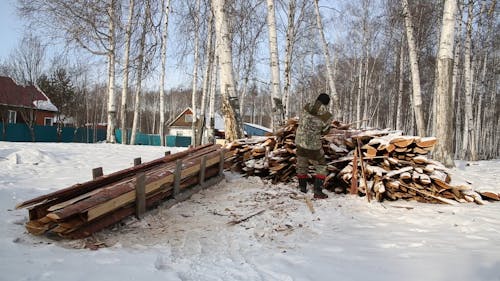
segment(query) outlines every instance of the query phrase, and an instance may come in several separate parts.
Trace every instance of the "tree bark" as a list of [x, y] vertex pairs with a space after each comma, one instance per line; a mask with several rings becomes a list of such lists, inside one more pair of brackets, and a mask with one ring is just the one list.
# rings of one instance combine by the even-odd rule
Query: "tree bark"
[[473, 90], [473, 73], [471, 64], [472, 50], [472, 32], [474, 15], [473, 14], [473, 2], [469, 2], [468, 7], [468, 16], [466, 30], [466, 35], [464, 55], [464, 65], [465, 87], [465, 96], [464, 111], [465, 115], [463, 135], [462, 151], [465, 153], [465, 158], [471, 159], [476, 159], [477, 155], [474, 147], [475, 143], [474, 139], [475, 133], [472, 102]]
[[165, 96], [164, 89], [165, 85], [166, 67], [167, 38], [168, 33], [168, 29], [170, 6], [170, 0], [165, 0], [166, 2], [165, 6], [163, 11], [165, 19], [164, 28], [162, 32], [161, 51], [161, 66], [160, 89], [160, 122], [159, 131], [161, 146], [166, 146], [165, 139]]
[[150, 10], [150, 5], [149, 1], [146, 1], [145, 13], [143, 21], [143, 27], [141, 36], [140, 41], [137, 70], [137, 75], [136, 73], [137, 78], [135, 96], [135, 102], [133, 122], [130, 144], [136, 144], [136, 138], [138, 129], [140, 110], [141, 112], [141, 97], [140, 99], [142, 88], [142, 78], [143, 72], [144, 54], [147, 29], [151, 11]]
[[272, 117], [272, 126], [274, 132], [283, 125], [284, 119], [283, 99], [282, 98], [280, 81], [279, 58], [276, 27], [275, 13], [274, 0], [267, 0], [267, 17], [269, 40], [270, 59], [271, 81], [271, 95]]
[[200, 4], [200, 0], [196, 0], [196, 9], [193, 14], [194, 16], [194, 22], [195, 26], [194, 35], [194, 55], [193, 62], [194, 60], [193, 70], [192, 93], [192, 132], [191, 145], [198, 145], [197, 135], [198, 121], [197, 96], [198, 73], [199, 57], [199, 18]]
[[206, 54], [205, 71], [203, 79], [202, 96], [200, 110], [200, 121], [198, 125], [197, 132], [198, 132], [197, 139], [198, 140], [197, 145], [199, 145], [204, 141], [202, 141], [204, 134], [203, 129], [205, 128], [206, 116], [207, 99], [210, 92], [209, 84], [211, 77], [211, 73], [213, 61], [213, 47], [212, 43], [213, 39], [213, 28], [212, 30], [213, 22], [213, 15], [211, 12], [208, 21], [208, 26], [206, 48]]
[[122, 133], [121, 142], [123, 144], [127, 144], [127, 131], [126, 124], [127, 106], [128, 84], [129, 80], [130, 56], [130, 46], [132, 30], [132, 23], [133, 19], [135, 2], [134, 0], [129, 0], [129, 11], [128, 22], [126, 28], [126, 32], [124, 60], [123, 79], [122, 84], [121, 107], [121, 129]]
[[402, 119], [403, 107], [402, 103], [403, 99], [403, 93], [404, 87], [403, 89], [404, 75], [404, 46], [403, 39], [404, 41], [404, 36], [402, 36], [401, 43], [399, 61], [399, 67], [398, 88], [398, 92], [396, 110], [397, 111], [396, 116], [396, 126], [395, 126], [397, 130], [403, 130], [403, 125]]
[[413, 23], [408, 4], [408, 0], [402, 0], [401, 3], [403, 8], [409, 51], [409, 55], [411, 68], [412, 80], [413, 102], [414, 112], [415, 116], [415, 120], [417, 127], [417, 134], [420, 136], [425, 136], [425, 124], [423, 115], [422, 104], [421, 90], [419, 69], [416, 46], [414, 35], [414, 28]]
[[108, 10], [109, 20], [109, 45], [107, 54], [108, 58], [108, 102], [107, 125], [107, 142], [112, 143], [116, 142], [115, 132], [116, 122], [116, 107], [115, 84], [115, 64], [116, 36], [115, 25], [116, 15], [115, 17], [116, 9], [116, 0], [109, 0]]
[[295, 37], [295, 18], [296, 0], [290, 0], [288, 10], [288, 21], [286, 38], [285, 61], [285, 65], [284, 76], [285, 84], [283, 94], [283, 100], [285, 111], [285, 118], [288, 119], [290, 118], [290, 99], [291, 77], [291, 72], [292, 64], [293, 52]]
[[444, 7], [442, 25], [439, 47], [437, 66], [437, 76], [435, 84], [435, 99], [437, 111], [435, 121], [436, 137], [440, 140], [435, 147], [434, 152], [434, 158], [449, 167], [454, 167], [453, 140], [453, 106], [452, 93], [453, 59], [453, 47], [457, 5], [455, 0], [445, 0]]
[[239, 106], [238, 97], [236, 93], [233, 72], [231, 45], [230, 35], [229, 32], [225, 7], [226, 0], [212, 0], [212, 6], [214, 11], [217, 43], [216, 50], [219, 58], [220, 74], [220, 84], [222, 99], [222, 111], [224, 116], [225, 128], [225, 138], [230, 141], [244, 137], [241, 119], [239, 111]]

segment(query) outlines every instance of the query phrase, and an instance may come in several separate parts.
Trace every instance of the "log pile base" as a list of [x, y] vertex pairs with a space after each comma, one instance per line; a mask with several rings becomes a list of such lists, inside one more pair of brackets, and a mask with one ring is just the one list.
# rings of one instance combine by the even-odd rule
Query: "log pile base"
[[107, 175], [102, 175], [102, 169], [94, 169], [94, 179], [88, 182], [77, 184], [67, 188], [29, 200], [20, 204], [15, 208], [29, 208], [29, 220], [26, 224], [26, 229], [31, 233], [37, 235], [59, 236], [64, 238], [77, 239], [87, 237], [100, 230], [114, 224], [131, 215], [141, 218], [147, 210], [161, 205], [168, 208], [188, 198], [203, 189], [218, 183], [223, 179], [224, 160], [232, 154], [218, 145], [211, 144], [193, 148], [142, 164], [139, 158], [134, 160], [135, 166], [130, 168]]

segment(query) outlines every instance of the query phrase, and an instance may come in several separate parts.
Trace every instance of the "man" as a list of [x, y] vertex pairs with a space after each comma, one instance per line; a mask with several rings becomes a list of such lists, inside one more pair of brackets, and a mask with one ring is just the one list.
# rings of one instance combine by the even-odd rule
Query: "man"
[[313, 162], [316, 171], [314, 185], [314, 198], [323, 199], [329, 197], [321, 191], [326, 177], [326, 162], [322, 145], [321, 137], [329, 131], [332, 117], [332, 114], [327, 111], [327, 106], [330, 101], [330, 96], [322, 92], [317, 98], [313, 104], [306, 104], [301, 114], [295, 140], [297, 148], [297, 162], [296, 169], [300, 192], [307, 193], [307, 180], [308, 176], [309, 160]]

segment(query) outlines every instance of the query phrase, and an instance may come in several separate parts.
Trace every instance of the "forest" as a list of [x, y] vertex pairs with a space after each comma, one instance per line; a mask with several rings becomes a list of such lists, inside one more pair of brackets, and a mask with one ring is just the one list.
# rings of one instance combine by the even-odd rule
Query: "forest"
[[213, 131], [214, 112], [224, 115], [226, 139], [232, 140], [243, 137], [242, 121], [277, 129], [288, 119], [297, 116], [303, 106], [323, 91], [332, 97], [331, 110], [338, 121], [360, 128], [391, 128], [411, 135], [439, 137], [434, 156], [447, 164], [454, 159], [476, 160], [500, 158], [499, 44], [500, 40], [497, 0], [448, 0], [440, 1], [418, 0], [338, 0], [334, 1], [304, 0], [197, 0], [193, 1], [163, 0], [16, 0], [17, 11], [25, 24], [25, 34], [11, 54], [0, 62], [0, 75], [12, 77], [20, 84], [38, 86], [47, 94], [58, 108], [62, 117], [71, 117], [76, 126], [107, 124], [107, 142], [116, 142], [113, 132], [115, 128], [131, 129], [133, 144], [135, 131], [164, 135], [166, 125], [188, 106], [193, 110], [193, 143], [205, 143]]

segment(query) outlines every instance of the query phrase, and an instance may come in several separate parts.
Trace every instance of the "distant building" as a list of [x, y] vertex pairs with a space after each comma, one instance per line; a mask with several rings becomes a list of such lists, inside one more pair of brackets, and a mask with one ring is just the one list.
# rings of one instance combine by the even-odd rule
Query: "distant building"
[[[193, 116], [192, 109], [188, 107], [184, 110], [172, 121], [168, 124], [167, 131], [167, 135], [174, 136], [192, 137], [192, 128]], [[255, 124], [245, 122], [243, 125], [244, 129], [245, 135], [249, 137], [254, 136], [263, 136], [272, 133], [272, 130], [266, 127]], [[224, 119], [221, 115], [216, 113], [215, 116], [215, 125], [216, 135], [220, 137], [224, 137]], [[209, 123], [208, 119], [206, 123]]]
[[188, 107], [184, 110], [174, 119], [167, 126], [167, 135], [176, 136], [183, 136], [192, 137], [192, 130], [193, 116], [192, 109]]
[[58, 109], [40, 89], [34, 86], [22, 86], [17, 84], [12, 78], [0, 76], [0, 122], [11, 123], [26, 123], [31, 120], [24, 120], [22, 115], [27, 116], [29, 114], [22, 114], [31, 111], [29, 110], [34, 110], [34, 120], [36, 125], [44, 125], [49, 126], [53, 125]]

